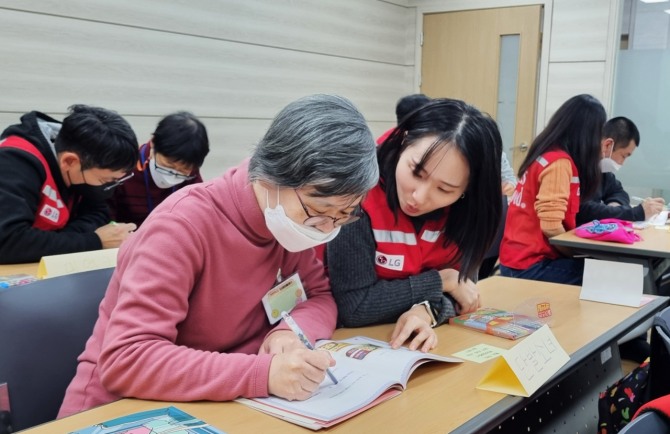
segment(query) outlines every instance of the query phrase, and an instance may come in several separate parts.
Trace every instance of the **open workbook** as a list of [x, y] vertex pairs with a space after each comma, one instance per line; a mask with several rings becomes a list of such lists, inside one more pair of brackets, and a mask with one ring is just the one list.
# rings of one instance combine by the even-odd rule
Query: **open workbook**
[[369, 408], [398, 395], [403, 391], [412, 372], [421, 365], [428, 362], [461, 362], [460, 359], [413, 351], [406, 348], [392, 349], [387, 343], [369, 338], [358, 336], [339, 341], [324, 340], [316, 342], [317, 349], [328, 350], [336, 361], [336, 366], [330, 369], [338, 381], [335, 385], [328, 376], [309, 399], [302, 401], [290, 401], [276, 397], [248, 399], [238, 399], [237, 401], [258, 410], [296, 424], [315, 430], [331, 426], [349, 418]]

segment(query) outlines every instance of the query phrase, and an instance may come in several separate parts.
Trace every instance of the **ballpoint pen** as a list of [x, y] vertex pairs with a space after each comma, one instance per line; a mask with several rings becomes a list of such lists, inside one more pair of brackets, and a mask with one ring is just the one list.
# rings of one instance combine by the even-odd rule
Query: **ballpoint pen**
[[[282, 317], [291, 330], [297, 335], [300, 340], [307, 348], [311, 350], [315, 350], [314, 346], [310, 342], [302, 330], [289, 314], [285, 310], [280, 313]], [[326, 372], [334, 384], [338, 384], [338, 381], [334, 375], [328, 367]]]

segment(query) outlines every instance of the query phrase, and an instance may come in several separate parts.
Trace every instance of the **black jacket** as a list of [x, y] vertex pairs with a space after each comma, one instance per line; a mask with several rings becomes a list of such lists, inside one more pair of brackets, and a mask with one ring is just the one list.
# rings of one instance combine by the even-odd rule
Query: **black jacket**
[[[598, 191], [590, 200], [581, 202], [577, 218], [577, 224], [579, 225], [599, 219], [610, 218], [615, 218], [630, 221], [641, 221], [645, 220], [644, 210], [641, 205], [631, 207], [629, 195], [623, 190], [622, 186], [613, 173], [603, 173], [600, 187]], [[617, 202], [621, 206], [608, 206], [609, 203]]]
[[21, 150], [7, 147], [0, 147], [0, 263], [5, 264], [14, 263], [37, 262], [42, 256], [102, 249], [101, 239], [93, 232], [99, 227], [109, 222], [109, 214], [105, 203], [90, 201], [78, 196], [72, 196], [65, 184], [56, 158], [50, 146], [50, 138], [45, 137], [38, 121], [49, 123], [60, 123], [44, 114], [33, 111], [22, 116], [20, 124], [10, 126], [0, 136], [0, 140], [12, 136], [18, 136], [30, 142], [38, 148], [47, 161], [62, 198], [66, 202], [71, 199], [74, 204], [68, 223], [63, 229], [56, 231], [48, 231], [32, 228], [40, 200], [41, 188], [47, 176], [44, 168], [37, 158]]

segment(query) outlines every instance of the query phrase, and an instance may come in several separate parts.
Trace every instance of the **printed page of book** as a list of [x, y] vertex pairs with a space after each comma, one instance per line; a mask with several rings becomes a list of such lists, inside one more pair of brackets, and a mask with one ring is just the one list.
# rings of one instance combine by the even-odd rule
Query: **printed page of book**
[[331, 369], [339, 384], [334, 384], [327, 376], [312, 397], [304, 401], [288, 401], [279, 397], [257, 398], [252, 401], [322, 421], [331, 421], [345, 416], [369, 404], [390, 388], [404, 389], [410, 375], [418, 366], [431, 360], [447, 362], [461, 362], [459, 359], [412, 351], [405, 348], [394, 350], [385, 342], [363, 337], [355, 337], [340, 341], [317, 341], [317, 348], [330, 351], [338, 364]]
[[225, 434], [224, 432], [214, 427], [199, 419], [194, 417], [175, 407], [171, 406], [169, 407], [135, 413], [110, 420], [69, 433], [72, 434], [142, 434], [161, 433], [200, 434], [205, 432], [211, 434]]

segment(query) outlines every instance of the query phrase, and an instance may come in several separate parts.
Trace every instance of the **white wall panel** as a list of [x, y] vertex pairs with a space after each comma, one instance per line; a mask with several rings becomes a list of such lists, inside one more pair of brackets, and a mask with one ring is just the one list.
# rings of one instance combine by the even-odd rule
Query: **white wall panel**
[[550, 62], [565, 61], [604, 61], [607, 55], [609, 22], [610, 0], [555, 0], [553, 8]]
[[[284, 105], [298, 96], [315, 93], [334, 93], [348, 96], [373, 120], [388, 119], [388, 107], [395, 104], [398, 87], [407, 82], [410, 67], [336, 57], [214, 40], [22, 12], [0, 10], [0, 20], [4, 21], [3, 31], [14, 43], [0, 45], [0, 56], [3, 60], [2, 74], [12, 85], [3, 91], [4, 108], [13, 111], [28, 110], [38, 104], [45, 110], [58, 111], [66, 103], [78, 101], [106, 106], [125, 114], [148, 115], [168, 112], [179, 108], [193, 109], [203, 116], [238, 118], [271, 118]], [[25, 67], [35, 62], [35, 53], [40, 53], [39, 62], [48, 68]], [[49, 40], [49, 49], [44, 49], [45, 40]], [[25, 31], [31, 27], [40, 31]]]
[[89, 0], [1, 0], [0, 6], [21, 10], [138, 27], [236, 42], [397, 64], [409, 64], [413, 62], [413, 54], [406, 50], [405, 29], [413, 25], [413, 19], [405, 7], [386, 2], [350, 0], [140, 0], [93, 1]]
[[602, 101], [605, 92], [603, 78], [605, 71], [606, 62], [580, 62], [576, 63], [550, 63], [548, 74], [549, 76], [547, 94], [547, 102], [545, 110], [545, 118], [547, 123], [553, 113], [568, 99], [578, 94], [586, 93], [592, 95]]

